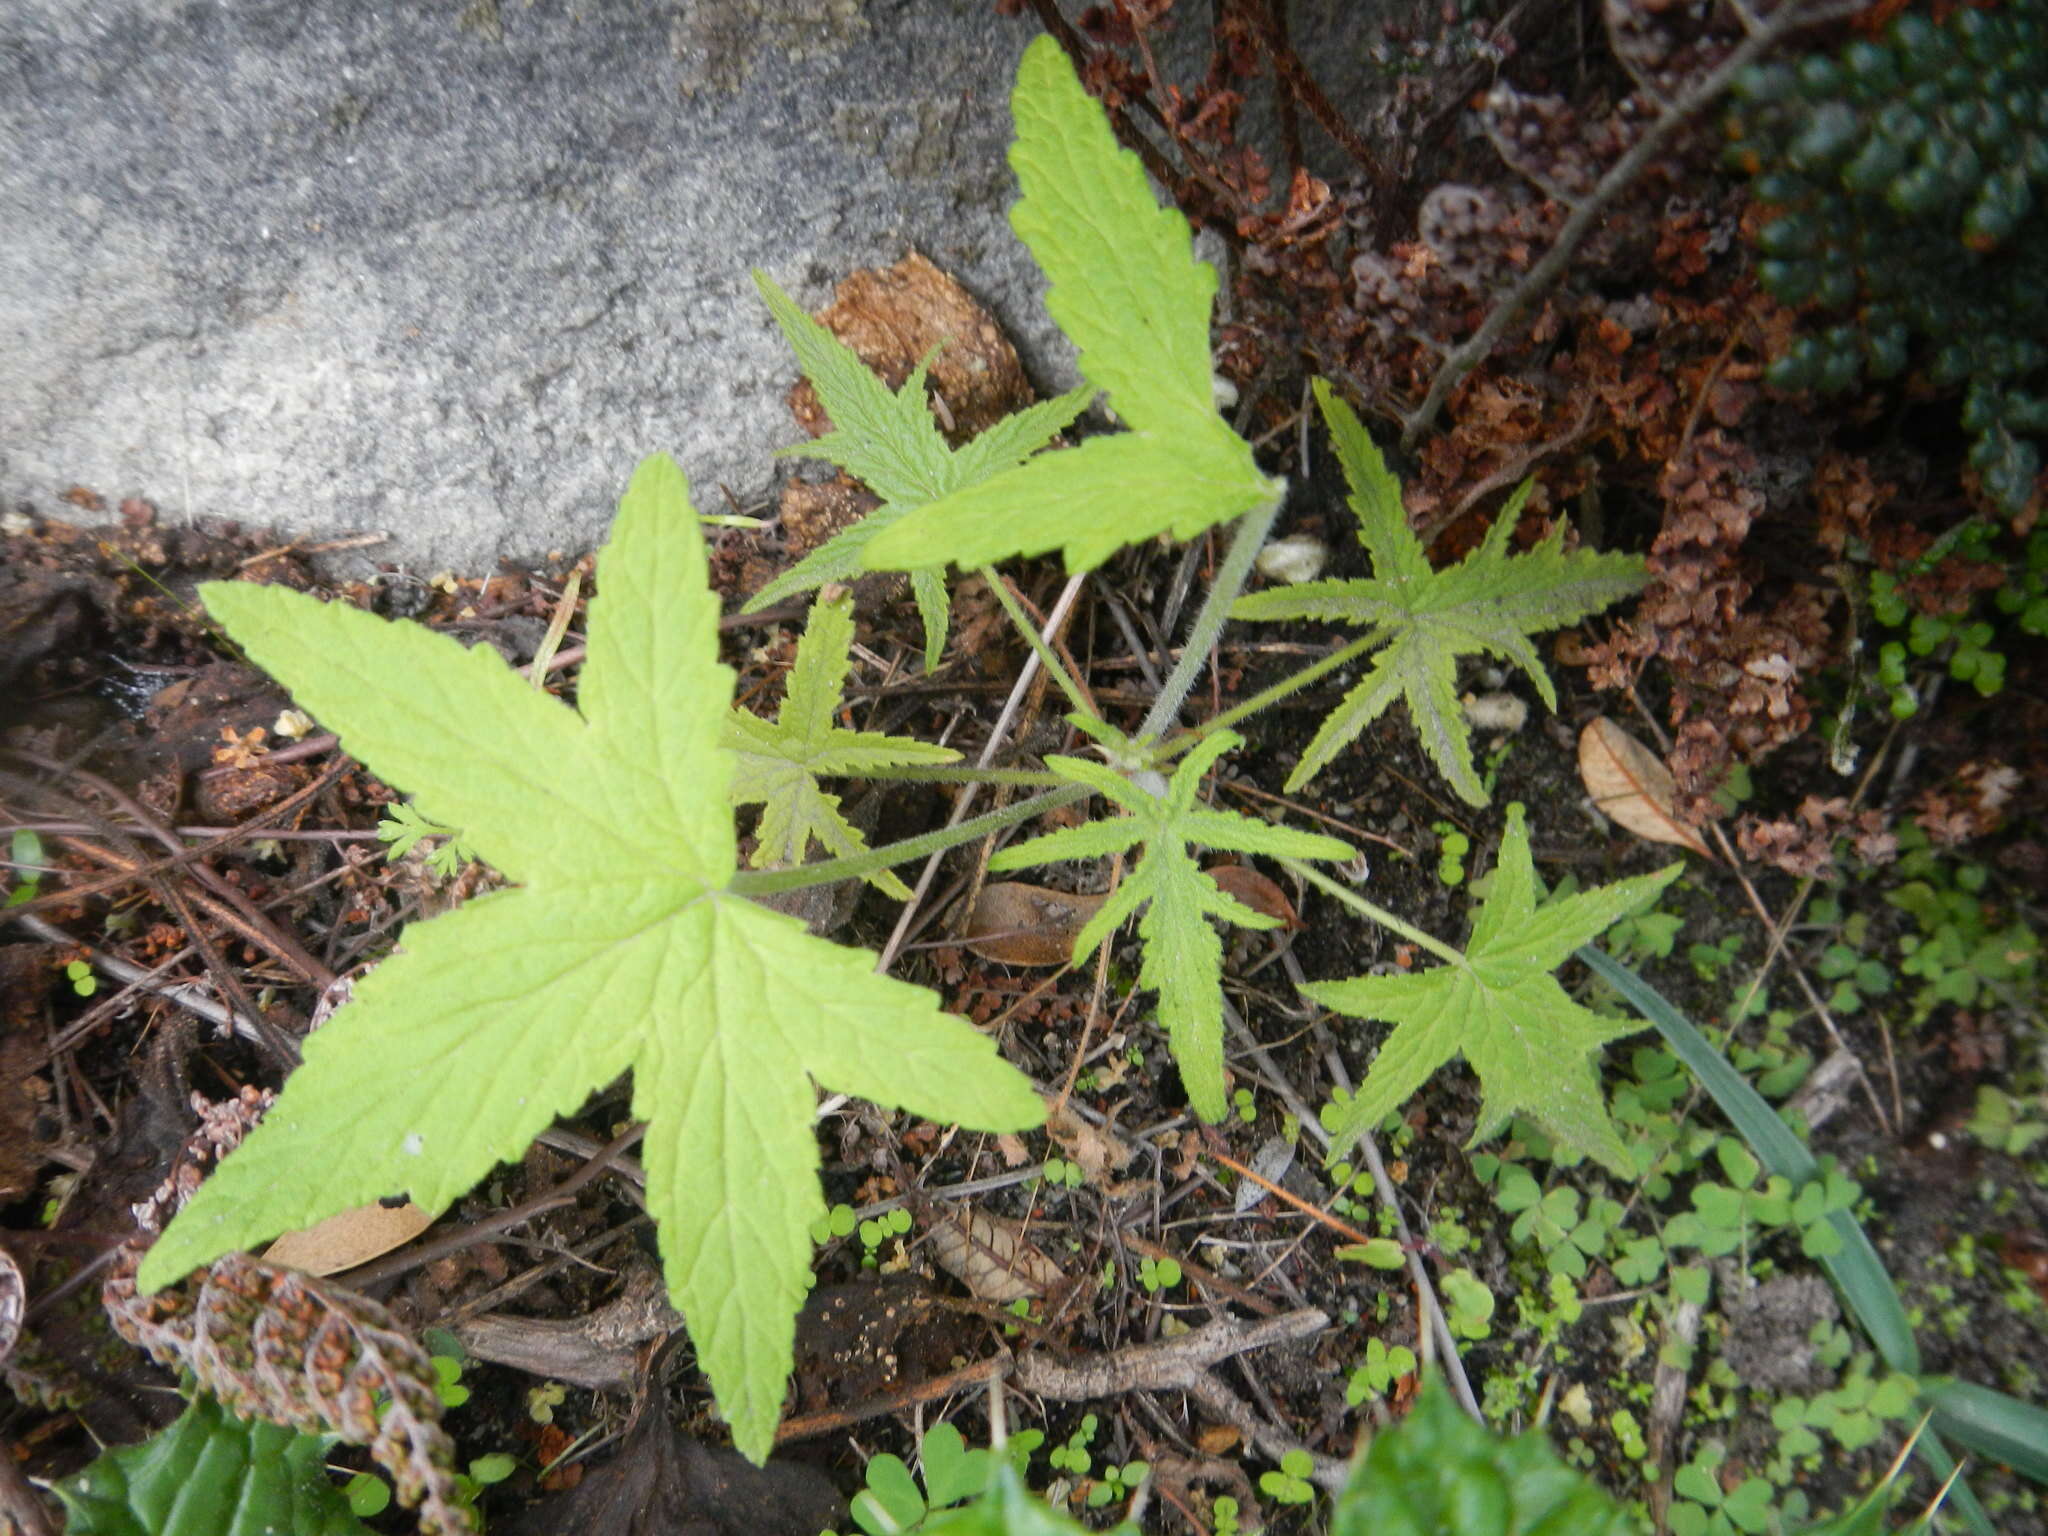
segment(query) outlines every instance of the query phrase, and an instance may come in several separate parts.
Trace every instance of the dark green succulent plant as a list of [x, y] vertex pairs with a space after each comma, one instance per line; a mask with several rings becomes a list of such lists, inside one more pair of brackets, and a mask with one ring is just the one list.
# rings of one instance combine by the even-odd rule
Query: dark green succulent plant
[[1916, 11], [1900, 16], [1881, 39], [1858, 38], [1837, 51], [1754, 67], [1738, 79], [1728, 120], [1728, 164], [1751, 175], [1753, 196], [1774, 211], [1757, 233], [1761, 282], [1776, 298], [1811, 311], [1815, 326], [1772, 365], [1768, 380], [1780, 390], [1837, 393], [1906, 371], [1920, 342], [1930, 383], [1963, 390], [1962, 424], [1972, 437], [1970, 457], [1992, 499], [2011, 512], [2027, 503], [2041, 462], [2036, 439], [2048, 435], [2048, 285], [2041, 282], [2041, 250], [2048, 223], [2048, 0], [2014, 0], [1997, 10], [1961, 8], [1939, 23]]

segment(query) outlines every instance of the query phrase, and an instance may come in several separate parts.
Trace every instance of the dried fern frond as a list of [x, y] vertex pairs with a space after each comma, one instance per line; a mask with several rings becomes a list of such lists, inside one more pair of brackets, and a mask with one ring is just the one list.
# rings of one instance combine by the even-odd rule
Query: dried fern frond
[[135, 1276], [143, 1254], [163, 1224], [199, 1185], [208, 1166], [230, 1151], [267, 1110], [271, 1095], [246, 1088], [239, 1099], [216, 1105], [193, 1097], [202, 1122], [158, 1192], [135, 1208], [139, 1234], [122, 1249], [103, 1288], [102, 1301], [116, 1332], [164, 1366], [190, 1372], [199, 1387], [236, 1413], [363, 1445], [390, 1474], [401, 1503], [418, 1507], [425, 1536], [465, 1536], [479, 1527], [457, 1492], [454, 1445], [441, 1425], [436, 1372], [424, 1348], [395, 1324], [381, 1304], [328, 1282], [241, 1254], [220, 1258], [205, 1271], [145, 1298], [136, 1291]]

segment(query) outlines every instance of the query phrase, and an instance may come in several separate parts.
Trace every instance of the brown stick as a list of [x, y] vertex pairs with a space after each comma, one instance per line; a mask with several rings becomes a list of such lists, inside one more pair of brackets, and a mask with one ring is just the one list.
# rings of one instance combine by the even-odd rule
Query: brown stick
[[777, 1443], [815, 1437], [986, 1383], [1001, 1372], [1019, 1389], [1062, 1401], [1081, 1401], [1143, 1390], [1183, 1390], [1202, 1394], [1197, 1384], [1204, 1380], [1223, 1398], [1230, 1395], [1205, 1375], [1211, 1366], [1246, 1351], [1305, 1337], [1328, 1326], [1328, 1315], [1312, 1308], [1252, 1323], [1225, 1318], [1178, 1337], [1136, 1345], [1074, 1365], [1060, 1365], [1035, 1352], [1016, 1359], [1006, 1352], [963, 1368], [842, 1409], [789, 1418], [777, 1430]]

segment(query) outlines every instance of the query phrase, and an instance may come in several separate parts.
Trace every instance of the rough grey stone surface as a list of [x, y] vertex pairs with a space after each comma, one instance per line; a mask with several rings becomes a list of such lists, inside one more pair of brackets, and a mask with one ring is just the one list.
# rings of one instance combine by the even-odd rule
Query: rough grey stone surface
[[1045, 386], [1074, 377], [1039, 305], [1037, 273], [1008, 231], [1007, 90], [1034, 21], [1000, 19], [988, 0], [8, 0], [0, 6], [0, 503], [50, 510], [66, 486], [150, 499], [172, 520], [210, 514], [317, 536], [389, 529], [374, 557], [469, 569], [596, 542], [637, 459], [663, 449], [683, 463], [708, 511], [768, 485], [772, 450], [796, 435], [780, 399], [795, 369], [747, 277], [757, 265], [814, 305], [845, 272], [921, 249], [994, 309]]

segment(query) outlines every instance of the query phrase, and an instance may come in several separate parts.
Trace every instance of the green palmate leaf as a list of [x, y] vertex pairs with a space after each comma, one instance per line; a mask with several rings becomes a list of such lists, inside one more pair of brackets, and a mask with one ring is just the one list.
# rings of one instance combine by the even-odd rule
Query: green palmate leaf
[[1185, 218], [1159, 205], [1135, 156], [1118, 148], [1104, 112], [1085, 92], [1058, 43], [1041, 37], [1026, 50], [1013, 100], [1017, 136], [1009, 157], [1023, 194], [1010, 219], [1051, 283], [1046, 308], [1077, 347], [1082, 375], [1103, 391], [1129, 433], [1038, 458], [930, 503], [873, 537], [863, 556], [873, 569], [920, 569], [941, 560], [973, 568], [1012, 555], [1062, 549], [1070, 572], [1097, 566], [1117, 549], [1167, 531], [1183, 539], [1271, 500], [1281, 488], [1258, 471], [1251, 449], [1216, 415], [1208, 328], [1217, 279], [1212, 267], [1195, 259]]
[[633, 1114], [649, 1122], [644, 1156], [668, 1282], [740, 1448], [758, 1461], [771, 1444], [812, 1256], [808, 1227], [821, 1214], [812, 1082], [935, 1118], [1006, 1130], [1040, 1123], [1044, 1107], [1027, 1080], [926, 991], [873, 974], [873, 957], [808, 936], [800, 923], [731, 894], [737, 849], [729, 799], [731, 673], [716, 660], [717, 599], [706, 588], [703, 544], [680, 469], [660, 455], [639, 466], [601, 558], [577, 709], [532, 689], [491, 650], [277, 589], [214, 582], [201, 589], [212, 615], [371, 768], [407, 790], [519, 886], [404, 930], [402, 952], [369, 974], [331, 1024], [316, 1034], [267, 1119], [216, 1171], [145, 1258], [138, 1280], [152, 1290], [223, 1253], [392, 1194], [438, 1212], [622, 1070], [633, 1069]]
[[1593, 1064], [1604, 1043], [1643, 1029], [1643, 1022], [1597, 1015], [1569, 999], [1553, 972], [1578, 947], [1651, 900], [1684, 870], [1681, 864], [1536, 906], [1537, 890], [1522, 807], [1512, 804], [1491, 888], [1474, 922], [1468, 948], [1458, 962], [1411, 975], [1357, 978], [1309, 985], [1301, 990], [1334, 1011], [1395, 1024], [1359, 1090], [1344, 1108], [1330, 1148], [1332, 1159], [1412, 1096], [1438, 1067], [1462, 1053], [1480, 1079], [1483, 1100], [1473, 1142], [1494, 1134], [1515, 1114], [1528, 1114], [1564, 1142], [1623, 1174], [1630, 1172], [1625, 1149], [1609, 1116]]
[[1104, 939], [1143, 905], [1139, 926], [1144, 956], [1138, 984], [1159, 991], [1161, 1015], [1192, 1106], [1206, 1120], [1221, 1120], [1226, 1110], [1222, 1040], [1222, 949], [1210, 916], [1247, 927], [1274, 928], [1280, 922], [1233, 899], [1199, 868], [1190, 850], [1196, 846], [1277, 857], [1348, 860], [1354, 851], [1337, 839], [1271, 825], [1236, 813], [1213, 810], [1195, 803], [1202, 779], [1220, 754], [1241, 744], [1241, 737], [1219, 730], [1188, 753], [1160, 794], [1087, 759], [1048, 757], [1048, 767], [1069, 781], [1095, 789], [1127, 814], [1120, 818], [1057, 831], [1010, 847], [989, 861], [995, 871], [1076, 858], [1096, 858], [1143, 843], [1143, 858], [1075, 938], [1075, 962], [1083, 962]]
[[1323, 723], [1287, 782], [1290, 792], [1301, 787], [1399, 698], [1423, 746], [1462, 798], [1474, 805], [1486, 804], [1457, 690], [1457, 662], [1462, 656], [1486, 653], [1514, 662], [1529, 676], [1547, 706], [1555, 708], [1555, 689], [1527, 636], [1575, 622], [1639, 590], [1646, 579], [1644, 563], [1635, 556], [1563, 550], [1563, 526], [1527, 554], [1511, 555], [1508, 545], [1530, 486], [1521, 487], [1498, 516], [1481, 546], [1451, 569], [1432, 571], [1421, 543], [1408, 527], [1398, 485], [1349, 405], [1317, 379], [1315, 391], [1349, 482], [1361, 540], [1373, 562], [1372, 578], [1313, 582], [1243, 597], [1231, 609], [1237, 619], [1342, 621], [1368, 629], [1385, 642], [1372, 656], [1365, 675]]
[[[1051, 441], [1082, 412], [1094, 392], [1083, 388], [1016, 412], [955, 451], [939, 431], [926, 396], [926, 364], [920, 363], [899, 391], [891, 392], [852, 350], [791, 300], [769, 277], [757, 270], [754, 280], [834, 424], [834, 430], [813, 442], [781, 450], [783, 454], [817, 458], [834, 463], [865, 482], [884, 503], [762, 589], [747, 605], [751, 611], [790, 595], [862, 574], [864, 550], [873, 539], [912, 511], [1014, 467]], [[944, 649], [948, 617], [941, 558], [911, 563], [914, 589], [925, 628], [927, 669], [936, 669]]]
[[178, 1419], [141, 1444], [105, 1451], [82, 1472], [50, 1486], [65, 1508], [70, 1536], [369, 1536], [370, 1528], [357, 1519], [326, 1471], [325, 1458], [332, 1439], [307, 1435], [279, 1425], [239, 1418], [208, 1397], [195, 1399]]
[[[762, 805], [753, 865], [802, 864], [814, 839], [832, 855], [847, 856], [864, 850], [866, 840], [839, 810], [840, 798], [822, 791], [820, 776], [862, 775], [881, 768], [917, 764], [933, 765], [959, 761], [957, 752], [911, 739], [846, 729], [836, 724], [855, 629], [851, 596], [842, 596], [813, 605], [776, 722], [769, 722], [737, 708], [727, 718], [726, 742], [737, 758], [730, 793], [734, 805]], [[898, 878], [885, 869], [867, 877], [889, 895], [906, 900], [910, 893]]]
[[1462, 1415], [1442, 1382], [1434, 1377], [1424, 1384], [1410, 1413], [1398, 1424], [1375, 1435], [1336, 1501], [1330, 1528], [1334, 1536], [1642, 1536], [1644, 1529], [1586, 1474], [1565, 1464], [1543, 1434], [1533, 1431], [1514, 1437], [1498, 1436]]

